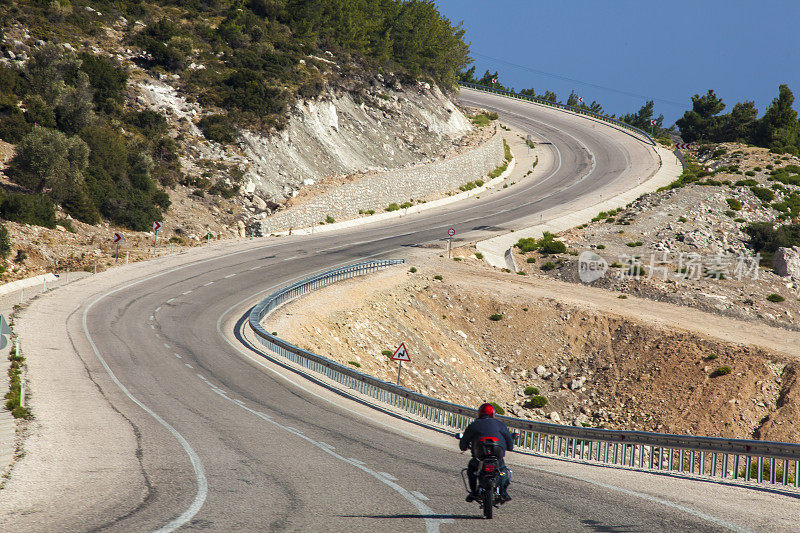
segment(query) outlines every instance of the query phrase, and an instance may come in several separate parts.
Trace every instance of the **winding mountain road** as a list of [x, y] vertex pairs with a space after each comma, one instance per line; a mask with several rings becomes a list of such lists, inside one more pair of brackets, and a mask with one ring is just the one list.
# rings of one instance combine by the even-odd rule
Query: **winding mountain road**
[[[275, 238], [222, 246], [117, 269], [67, 286], [32, 304], [23, 319], [23, 341], [37, 315], [62, 309], [66, 324], [52, 323], [53, 330], [64, 328], [84, 366], [125, 431], [118, 439], [136, 444], [136, 469], [102, 472], [118, 489], [99, 498], [91, 484], [79, 484], [59, 498], [42, 501], [33, 493], [10, 509], [0, 504], [0, 529], [19, 531], [206, 529], [212, 530], [391, 531], [469, 531], [484, 527], [476, 505], [465, 503], [459, 472], [467, 462], [452, 438], [395, 419], [334, 395], [264, 360], [236, 340], [237, 324], [249, 307], [273, 289], [317, 271], [371, 257], [404, 257], [423, 244], [442, 240], [451, 225], [463, 241], [495, 235], [578, 197], [631, 186], [655, 172], [659, 161], [652, 149], [629, 135], [596, 122], [557, 111], [463, 89], [461, 101], [497, 110], [504, 123], [534, 135], [548, 154], [534, 178], [471, 200], [392, 221], [324, 234]], [[513, 501], [498, 512], [490, 527], [500, 530], [619, 531], [786, 529], [798, 504], [790, 497], [719, 484], [513, 455], [508, 456], [514, 470]], [[31, 452], [16, 469], [22, 475], [36, 456]], [[10, 500], [21, 489], [10, 483]], [[109, 438], [98, 428], [97, 440]], [[774, 510], [778, 501], [788, 510]]]

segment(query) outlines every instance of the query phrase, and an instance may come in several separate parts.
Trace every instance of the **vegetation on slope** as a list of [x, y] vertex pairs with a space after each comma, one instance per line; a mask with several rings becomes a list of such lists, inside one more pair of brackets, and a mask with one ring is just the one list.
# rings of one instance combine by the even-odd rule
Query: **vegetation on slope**
[[317, 96], [332, 79], [353, 88], [353, 78], [382, 73], [407, 79], [426, 79], [449, 87], [469, 58], [463, 30], [441, 15], [431, 0], [187, 0], [147, 1], [59, 0], [43, 2], [29, 0], [0, 6], [3, 33], [15, 26], [29, 29], [32, 39], [42, 40], [21, 69], [20, 62], [0, 66], [0, 139], [19, 145], [7, 174], [20, 187], [0, 192], [0, 216], [6, 219], [48, 226], [55, 225], [54, 205], [59, 205], [70, 215], [89, 224], [98, 222], [101, 216], [134, 230], [147, 230], [169, 205], [168, 195], [157, 185], [171, 186], [182, 179], [175, 138], [168, 135], [168, 122], [162, 114], [138, 108], [125, 93], [131, 66], [96, 51], [109, 41], [107, 33], [112, 27], [122, 34], [124, 47], [141, 51], [135, 62], [153, 75], [172, 74], [187, 97], [219, 111], [198, 124], [207, 138], [224, 143], [234, 142], [236, 126], [276, 130], [284, 126], [289, 105], [297, 99]]

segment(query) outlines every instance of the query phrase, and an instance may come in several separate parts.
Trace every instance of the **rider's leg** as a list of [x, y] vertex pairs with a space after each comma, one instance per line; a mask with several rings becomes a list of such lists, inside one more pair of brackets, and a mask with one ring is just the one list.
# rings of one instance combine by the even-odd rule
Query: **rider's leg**
[[477, 470], [479, 462], [476, 458], [472, 458], [469, 462], [467, 468], [467, 473], [468, 477], [470, 494], [467, 497], [467, 501], [472, 501], [475, 499], [477, 487]]

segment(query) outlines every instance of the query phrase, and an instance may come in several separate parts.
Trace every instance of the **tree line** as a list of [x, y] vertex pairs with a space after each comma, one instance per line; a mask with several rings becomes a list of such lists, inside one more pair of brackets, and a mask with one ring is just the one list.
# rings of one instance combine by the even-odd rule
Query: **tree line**
[[478, 78], [474, 75], [476, 70], [474, 66], [460, 72], [458, 77], [459, 81], [481, 85], [489, 86], [526, 96], [534, 97], [557, 103], [561, 103], [621, 121], [652, 134], [661, 140], [669, 142], [669, 130], [663, 127], [664, 118], [663, 114], [656, 117], [654, 113], [655, 106], [652, 100], [646, 102], [638, 111], [620, 116], [606, 112], [601, 104], [594, 100], [590, 104], [580, 101], [580, 97], [573, 89], [565, 102], [562, 102], [554, 91], [547, 90], [539, 94], [532, 88], [523, 89], [517, 92], [514, 88], [506, 88], [500, 81], [498, 71], [493, 72], [486, 70], [482, 77]]
[[[606, 113], [601, 105], [595, 101], [590, 104], [580, 102], [577, 93], [573, 90], [567, 99], [566, 104], [620, 120], [635, 127], [652, 133], [663, 140], [669, 142], [667, 135], [672, 132], [679, 133], [685, 142], [741, 142], [767, 148], [776, 153], [785, 153], [800, 155], [800, 124], [797, 113], [793, 107], [794, 97], [788, 86], [784, 84], [779, 86], [778, 95], [766, 109], [760, 120], [753, 101], [736, 103], [728, 114], [721, 114], [727, 105], [711, 89], [704, 95], [695, 94], [691, 99], [692, 106], [675, 124], [677, 130], [664, 128], [662, 115], [655, 117], [653, 100], [647, 101], [636, 113], [624, 114], [619, 117]], [[482, 77], [476, 78], [474, 66], [459, 73], [459, 81], [491, 86], [503, 90], [515, 91], [502, 85], [497, 71], [486, 70]], [[554, 92], [548, 90], [540, 94], [532, 88], [520, 90], [518, 94], [532, 96], [555, 102], [562, 103]]]

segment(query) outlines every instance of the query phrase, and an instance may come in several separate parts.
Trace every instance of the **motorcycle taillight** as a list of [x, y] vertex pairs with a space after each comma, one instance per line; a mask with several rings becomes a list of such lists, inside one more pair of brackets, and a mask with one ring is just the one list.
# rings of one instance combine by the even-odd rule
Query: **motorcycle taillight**
[[491, 464], [488, 464], [484, 465], [484, 471], [487, 472], [494, 472], [495, 470], [495, 465]]

